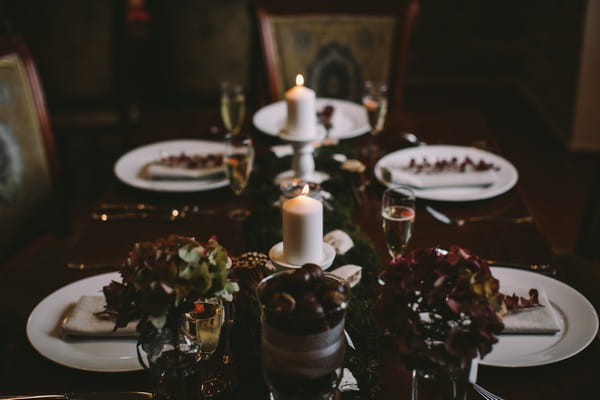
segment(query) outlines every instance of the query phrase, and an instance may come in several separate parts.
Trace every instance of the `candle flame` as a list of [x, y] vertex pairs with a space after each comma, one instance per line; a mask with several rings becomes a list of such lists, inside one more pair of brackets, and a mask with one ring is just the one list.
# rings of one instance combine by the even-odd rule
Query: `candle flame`
[[304, 85], [304, 79], [302, 74], [297, 74], [296, 79], [296, 85], [300, 86]]
[[309, 192], [309, 185], [307, 184], [305, 184], [302, 189], [301, 194], [302, 195], [307, 195]]

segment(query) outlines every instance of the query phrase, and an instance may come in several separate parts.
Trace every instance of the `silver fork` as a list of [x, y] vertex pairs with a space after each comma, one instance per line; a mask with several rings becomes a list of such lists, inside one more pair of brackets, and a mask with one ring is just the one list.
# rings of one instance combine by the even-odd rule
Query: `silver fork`
[[462, 226], [470, 222], [475, 222], [492, 221], [501, 222], [516, 223], [516, 224], [533, 222], [533, 216], [515, 217], [485, 216], [477, 216], [462, 218], [452, 218], [429, 206], [426, 206], [426, 209], [434, 218], [443, 223], [450, 225]]
[[502, 400], [504, 399], [490, 392], [482, 387], [476, 383], [472, 383], [474, 390], [478, 393], [484, 398], [488, 400]]

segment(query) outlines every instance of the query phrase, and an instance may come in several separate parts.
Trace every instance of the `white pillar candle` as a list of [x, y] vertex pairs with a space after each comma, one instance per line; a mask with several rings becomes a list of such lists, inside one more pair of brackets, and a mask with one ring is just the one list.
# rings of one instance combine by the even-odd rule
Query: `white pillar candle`
[[[302, 265], [309, 262], [318, 264], [322, 260], [323, 240], [323, 207], [320, 201], [302, 194], [284, 202], [282, 209], [283, 243], [284, 257], [287, 263], [295, 265]], [[306, 191], [302, 193], [308, 192], [308, 186], [305, 186]]]
[[316, 137], [317, 132], [316, 107], [316, 95], [314, 91], [308, 88], [303, 85], [304, 81], [302, 75], [299, 74], [296, 78], [296, 85], [285, 93], [285, 99], [287, 106], [287, 121], [285, 131], [286, 135], [301, 139], [308, 139]]

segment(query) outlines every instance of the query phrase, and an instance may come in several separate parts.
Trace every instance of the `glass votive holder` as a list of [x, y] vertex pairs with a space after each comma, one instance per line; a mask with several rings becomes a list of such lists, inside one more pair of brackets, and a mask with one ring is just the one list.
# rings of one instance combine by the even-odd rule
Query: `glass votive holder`
[[282, 192], [281, 199], [283, 201], [296, 197], [302, 194], [305, 186], [307, 186], [308, 192], [304, 194], [310, 197], [314, 198], [318, 200], [322, 200], [322, 191], [321, 186], [317, 183], [312, 182], [304, 181], [300, 179], [295, 179], [290, 181], [282, 183], [280, 186], [281, 192]]

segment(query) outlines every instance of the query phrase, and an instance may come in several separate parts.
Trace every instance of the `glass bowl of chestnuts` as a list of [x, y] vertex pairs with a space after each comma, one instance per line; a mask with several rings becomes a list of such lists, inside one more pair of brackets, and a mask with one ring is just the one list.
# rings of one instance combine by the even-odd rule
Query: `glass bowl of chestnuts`
[[344, 323], [350, 297], [350, 289], [345, 280], [333, 275], [325, 273], [318, 265], [308, 263], [297, 269], [280, 271], [262, 280], [257, 287], [257, 295], [261, 311], [261, 350], [263, 373], [266, 381], [275, 399], [330, 399], [339, 384], [343, 369], [345, 350]]

